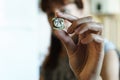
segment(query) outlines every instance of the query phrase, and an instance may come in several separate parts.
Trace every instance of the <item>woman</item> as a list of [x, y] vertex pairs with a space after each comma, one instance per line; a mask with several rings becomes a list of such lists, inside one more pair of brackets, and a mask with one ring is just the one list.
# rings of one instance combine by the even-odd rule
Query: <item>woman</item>
[[[82, 80], [100, 80], [101, 78], [101, 74], [100, 76], [103, 60], [104, 55], [103, 48], [103, 40], [101, 36], [102, 30], [102, 26], [101, 24], [94, 21], [91, 16], [85, 17], [84, 16], [85, 12], [84, 11], [84, 6], [83, 4], [85, 0], [42, 0], [41, 5], [43, 11], [47, 13], [49, 23], [50, 23], [52, 29], [51, 42], [50, 52], [43, 64], [40, 75], [40, 80], [77, 80], [75, 79]], [[118, 80], [118, 74], [116, 71], [114, 75], [116, 76], [111, 79], [109, 75], [111, 75], [112, 74], [107, 74], [106, 68], [106, 64], [109, 65], [110, 65], [109, 69], [114, 70], [111, 66], [111, 63], [108, 63], [108, 59], [112, 59], [114, 57], [110, 58], [109, 55], [110, 55], [114, 56], [115, 60], [114, 58], [113, 62], [116, 61], [115, 65], [119, 64], [117, 62], [116, 51], [115, 53], [113, 46], [111, 49], [107, 49], [110, 51], [105, 51], [106, 53], [108, 52], [111, 54], [107, 54], [107, 59], [105, 56], [105, 60], [106, 59], [103, 65], [102, 74], [102, 76], [103, 80], [113, 80]], [[68, 29], [66, 31], [64, 30], [59, 30], [53, 29], [52, 19], [56, 16], [57, 17], [59, 17], [65, 19], [65, 25]], [[118, 69], [116, 66], [116, 70]]]

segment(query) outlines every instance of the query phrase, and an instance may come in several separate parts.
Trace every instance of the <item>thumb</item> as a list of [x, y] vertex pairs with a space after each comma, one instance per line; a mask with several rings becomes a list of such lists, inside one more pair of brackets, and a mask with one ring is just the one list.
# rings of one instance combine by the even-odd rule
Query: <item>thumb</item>
[[71, 37], [68, 35], [68, 33], [62, 30], [54, 30], [55, 35], [57, 36], [59, 40], [63, 43], [66, 49], [67, 49], [68, 55], [75, 50], [76, 45], [75, 44]]
[[67, 13], [63, 13], [59, 11], [56, 11], [55, 14], [56, 16], [67, 20], [71, 22], [72, 22], [78, 19], [77, 17]]

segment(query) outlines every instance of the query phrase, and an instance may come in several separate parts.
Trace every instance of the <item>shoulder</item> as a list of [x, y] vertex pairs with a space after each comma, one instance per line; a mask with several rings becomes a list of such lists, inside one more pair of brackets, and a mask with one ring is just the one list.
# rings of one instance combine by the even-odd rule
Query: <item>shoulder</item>
[[111, 42], [109, 40], [105, 39], [104, 42], [104, 48], [105, 52], [106, 52], [110, 50], [115, 50], [116, 49], [115, 45]]

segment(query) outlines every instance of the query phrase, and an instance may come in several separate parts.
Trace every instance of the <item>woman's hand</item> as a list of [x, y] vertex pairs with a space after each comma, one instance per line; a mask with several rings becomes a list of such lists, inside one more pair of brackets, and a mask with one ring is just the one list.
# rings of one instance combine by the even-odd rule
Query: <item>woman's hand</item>
[[[66, 32], [62, 30], [54, 30], [55, 35], [60, 39], [66, 48], [69, 59], [70, 66], [74, 73], [78, 78], [80, 80], [98, 80], [100, 76], [101, 69], [104, 55], [103, 50], [103, 40], [101, 36], [102, 30], [102, 25], [99, 23], [94, 22], [91, 17], [78, 18], [74, 16], [68, 14], [64, 14], [60, 12], [58, 12], [56, 13], [57, 17], [65, 18], [63, 19], [67, 20], [73, 24], [68, 28], [67, 32]], [[74, 34], [73, 37], [70, 37], [69, 34]]]

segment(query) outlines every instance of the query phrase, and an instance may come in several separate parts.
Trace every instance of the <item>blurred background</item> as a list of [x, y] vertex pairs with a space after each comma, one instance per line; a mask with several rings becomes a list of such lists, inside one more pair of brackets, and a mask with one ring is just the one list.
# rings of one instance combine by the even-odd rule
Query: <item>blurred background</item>
[[[50, 38], [50, 30], [49, 23], [48, 25], [46, 14], [41, 11], [38, 7], [39, 0], [0, 0], [0, 80], [38, 80], [39, 74], [39, 67], [47, 54], [50, 42], [49, 40]], [[94, 17], [104, 24], [104, 34], [103, 32], [104, 37], [113, 42], [116, 46], [119, 51], [120, 49], [120, 9], [120, 0], [88, 0], [88, 5], [89, 5], [86, 10], [87, 11], [91, 13]]]

